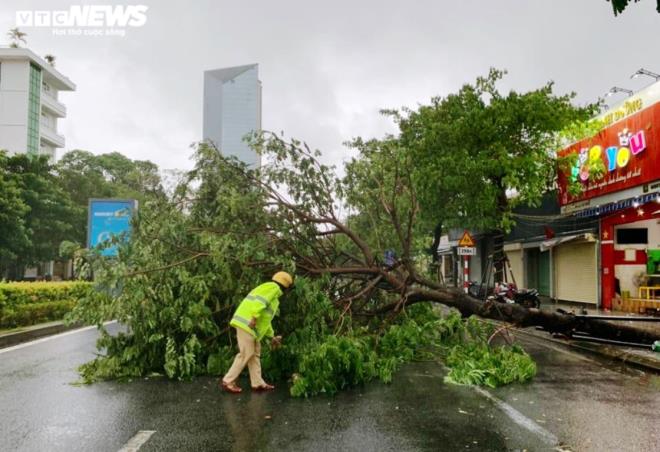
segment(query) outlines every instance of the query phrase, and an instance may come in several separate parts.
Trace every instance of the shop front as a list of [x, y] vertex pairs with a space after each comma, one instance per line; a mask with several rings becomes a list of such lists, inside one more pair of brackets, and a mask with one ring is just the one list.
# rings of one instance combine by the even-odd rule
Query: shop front
[[489, 234], [476, 231], [469, 231], [471, 237], [474, 241], [474, 254], [466, 256], [458, 253], [460, 239], [466, 231], [466, 229], [453, 228], [440, 238], [436, 253], [438, 258], [437, 273], [438, 280], [443, 284], [453, 287], [464, 287], [465, 282], [470, 281], [492, 287], [494, 283], [494, 272], [492, 260], [493, 250], [493, 241]]
[[525, 283], [525, 287], [536, 288], [541, 296], [550, 297], [551, 295], [550, 280], [550, 251], [536, 247], [524, 250], [526, 254], [525, 258], [527, 279]]
[[[639, 310], [640, 305], [625, 304], [624, 300], [647, 299], [649, 305], [660, 304], [660, 283], [657, 263], [660, 256], [660, 81], [635, 94], [618, 106], [598, 117], [607, 125], [595, 136], [578, 142], [558, 154], [562, 156], [577, 154], [576, 164], [567, 172], [560, 172], [558, 176], [561, 210], [562, 214], [599, 220], [598, 243], [574, 243], [569, 247], [558, 247], [554, 254], [558, 285], [557, 298], [564, 298], [569, 292], [574, 299], [576, 289], [582, 292], [582, 297], [591, 299], [600, 292], [601, 306], [606, 309]], [[574, 288], [565, 287], [565, 291], [559, 290], [562, 284], [561, 280], [575, 274], [581, 268], [585, 279]], [[572, 196], [567, 187], [572, 181], [583, 185], [580, 195]]]
[[625, 209], [603, 219], [601, 225], [602, 287], [603, 299], [608, 301], [615, 309], [638, 312], [650, 309], [657, 310], [660, 306], [660, 301], [656, 301], [660, 295], [660, 197], [652, 201]]
[[584, 303], [597, 305], [598, 301], [598, 290], [597, 271], [598, 251], [596, 234], [589, 232], [580, 233], [566, 233], [550, 239], [525, 241], [505, 244], [505, 249], [511, 270], [517, 282], [527, 288], [534, 288], [539, 291], [539, 295], [553, 300]]
[[455, 240], [450, 242], [447, 235], [442, 236], [437, 250], [436, 251], [438, 259], [436, 268], [438, 281], [442, 284], [451, 287], [457, 287], [459, 283], [458, 279], [459, 269], [457, 268], [458, 262], [456, 251], [457, 242]]

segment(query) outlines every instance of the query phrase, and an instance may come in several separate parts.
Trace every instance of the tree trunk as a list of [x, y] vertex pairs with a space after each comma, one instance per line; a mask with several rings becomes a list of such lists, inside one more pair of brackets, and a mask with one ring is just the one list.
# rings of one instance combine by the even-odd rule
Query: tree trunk
[[[504, 243], [504, 232], [499, 224], [497, 229], [493, 232], [493, 250], [494, 278], [495, 282], [501, 283], [505, 280], [504, 267], [504, 258], [505, 258], [503, 249]], [[501, 222], [508, 208], [508, 201], [506, 193], [506, 188], [501, 178], [497, 178], [495, 182], [499, 191], [497, 199], [497, 209], [499, 221]]]
[[434, 240], [430, 250], [432, 254], [433, 258], [433, 262], [435, 263], [439, 261], [438, 249], [440, 242], [442, 234], [442, 227], [443, 221], [439, 221], [434, 229]]
[[[416, 289], [408, 295], [406, 305], [426, 301], [437, 302], [456, 309], [465, 317], [475, 315], [484, 318], [512, 323], [517, 327], [523, 327], [538, 326], [551, 333], [560, 333], [569, 336], [573, 333], [585, 333], [595, 337], [620, 341], [651, 344], [656, 340], [660, 339], [660, 335], [632, 326], [599, 319], [591, 319], [568, 314], [537, 309], [529, 309], [517, 304], [510, 304], [491, 301], [483, 302], [467, 295], [458, 290], [444, 289]], [[394, 306], [394, 311], [402, 309], [401, 304]]]

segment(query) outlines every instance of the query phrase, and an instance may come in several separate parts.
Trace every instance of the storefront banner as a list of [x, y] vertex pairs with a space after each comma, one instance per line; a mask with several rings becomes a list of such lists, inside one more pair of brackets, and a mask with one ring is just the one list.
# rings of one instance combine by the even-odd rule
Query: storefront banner
[[[651, 182], [660, 178], [660, 101], [605, 128], [595, 136], [581, 141], [560, 152], [558, 156], [563, 157], [573, 154], [578, 154], [577, 162], [569, 174], [560, 171], [558, 175], [560, 205], [564, 206]], [[583, 190], [580, 195], [573, 197], [567, 192], [567, 184], [570, 179], [583, 183]], [[590, 168], [602, 165], [605, 170], [601, 179], [590, 182]]]

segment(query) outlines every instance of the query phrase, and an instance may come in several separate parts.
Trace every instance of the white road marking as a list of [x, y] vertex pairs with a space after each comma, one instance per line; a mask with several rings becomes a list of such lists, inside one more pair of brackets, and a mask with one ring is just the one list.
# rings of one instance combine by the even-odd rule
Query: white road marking
[[[483, 388], [476, 386], [469, 386], [474, 390], [491, 401], [510, 418], [514, 423], [537, 435], [545, 442], [550, 445], [556, 445], [559, 443], [559, 439], [552, 433], [545, 429], [533, 420], [523, 414], [507, 403], [499, 399]], [[442, 363], [438, 363], [447, 371], [449, 370], [447, 366]]]
[[145, 444], [156, 431], [142, 430], [136, 433], [118, 452], [135, 452], [139, 450], [141, 446]]
[[[70, 335], [75, 334], [92, 329], [96, 329], [96, 326], [88, 326], [81, 328], [77, 329], [38, 339], [2, 349], [0, 349], [0, 354], [5, 353], [38, 344]], [[115, 320], [104, 322], [104, 326], [118, 322]]]
[[472, 388], [477, 392], [490, 400], [510, 418], [514, 422], [518, 425], [535, 434], [542, 438], [548, 445], [555, 445], [559, 443], [558, 437], [542, 427], [537, 423], [520, 412], [510, 405], [494, 396], [484, 389], [476, 386]]

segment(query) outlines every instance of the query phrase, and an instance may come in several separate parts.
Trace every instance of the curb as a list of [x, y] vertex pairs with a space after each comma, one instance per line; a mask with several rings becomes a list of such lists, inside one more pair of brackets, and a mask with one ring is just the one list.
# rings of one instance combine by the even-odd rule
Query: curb
[[66, 325], [62, 322], [52, 322], [47, 325], [28, 327], [24, 330], [0, 335], [0, 348], [4, 348], [26, 342], [46, 336], [58, 334], [67, 331], [79, 328], [83, 325], [79, 324]]
[[520, 334], [550, 342], [561, 346], [596, 355], [610, 359], [620, 361], [626, 364], [630, 365], [657, 373], [660, 373], [660, 356], [656, 359], [631, 352], [612, 346], [582, 341], [556, 339], [551, 337], [549, 333], [538, 333], [526, 330], [515, 330], [515, 334]]

